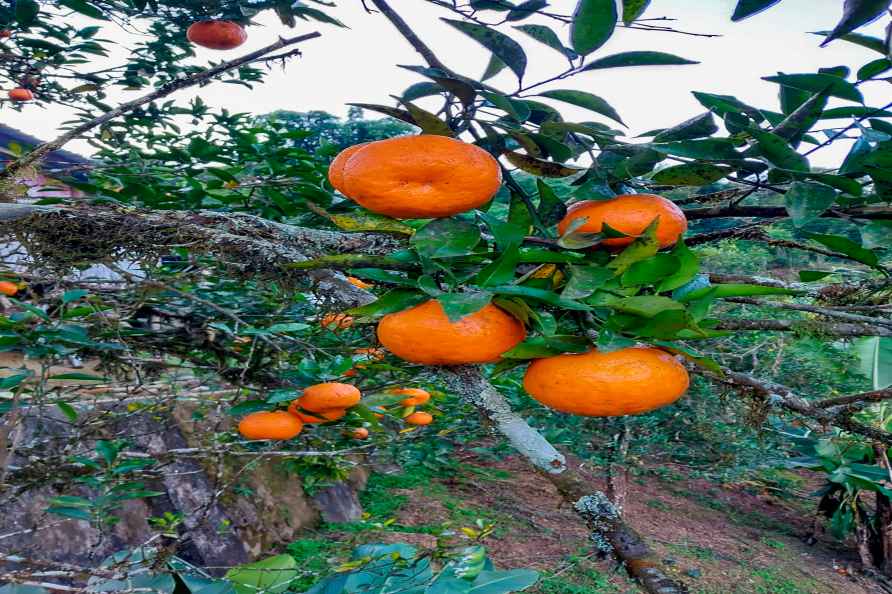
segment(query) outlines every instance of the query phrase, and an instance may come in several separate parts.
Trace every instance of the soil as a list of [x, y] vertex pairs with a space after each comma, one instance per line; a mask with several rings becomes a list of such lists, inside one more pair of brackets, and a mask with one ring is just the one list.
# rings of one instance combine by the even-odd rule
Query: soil
[[[660, 478], [645, 470], [631, 476], [624, 516], [641, 533], [671, 570], [695, 594], [879, 594], [885, 591], [877, 583], [859, 573], [857, 560], [850, 546], [822, 533], [808, 539], [814, 525], [813, 499], [806, 497], [814, 485], [804, 485], [803, 497], [779, 497], [763, 486], [749, 484], [721, 485], [701, 479], [688, 479], [681, 470], [666, 473], [663, 466]], [[494, 523], [497, 529], [484, 543], [498, 568], [529, 567], [540, 570], [544, 577], [532, 592], [547, 594], [633, 593], [639, 591], [612, 559], [600, 559], [588, 544], [588, 533], [548, 482], [533, 472], [521, 460], [511, 457], [496, 461], [480, 459], [473, 452], [462, 452], [460, 471], [412, 489], [392, 489], [392, 495], [406, 498], [395, 514], [395, 522], [385, 530], [350, 536], [365, 542], [406, 542], [421, 547], [433, 547], [436, 539], [423, 528], [449, 521], [458, 526], [471, 526], [478, 517]], [[597, 489], [604, 485], [593, 477]]]

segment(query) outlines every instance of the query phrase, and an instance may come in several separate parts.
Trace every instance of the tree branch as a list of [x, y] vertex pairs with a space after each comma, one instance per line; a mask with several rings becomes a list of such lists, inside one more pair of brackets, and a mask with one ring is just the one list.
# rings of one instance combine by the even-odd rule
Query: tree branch
[[862, 315], [854, 314], [839, 310], [810, 305], [768, 301], [751, 298], [739, 297], [741, 298], [727, 298], [726, 301], [731, 302], [758, 306], [814, 313], [822, 316], [844, 320], [851, 322], [873, 324], [892, 328], [892, 319], [880, 318]]
[[[683, 210], [688, 220], [696, 220], [714, 218], [729, 218], [734, 217], [757, 218], [785, 218], [789, 216], [786, 207], [780, 206], [719, 206], [715, 207], [708, 207], [688, 209]], [[836, 218], [892, 219], [892, 208], [876, 206], [834, 210], [829, 210], [822, 214], [821, 217]]]
[[433, 52], [414, 32], [411, 28], [399, 14], [390, 7], [386, 0], [370, 0], [394, 26], [399, 32], [425, 60], [431, 68], [439, 69], [445, 73], [456, 76]]
[[273, 51], [321, 36], [319, 32], [313, 32], [287, 39], [281, 38], [275, 43], [240, 57], [179, 80], [165, 84], [154, 91], [134, 100], [124, 103], [113, 109], [75, 127], [53, 140], [45, 143], [15, 161], [8, 164], [4, 170], [0, 172], [0, 179], [9, 179], [14, 177], [17, 172], [33, 164], [51, 152], [57, 150], [70, 141], [90, 130], [131, 111], [138, 107], [167, 96], [177, 91], [200, 84], [228, 71], [254, 61]]
[[851, 395], [838, 397], [828, 398], [815, 402], [813, 406], [816, 408], [830, 408], [838, 406], [845, 406], [859, 404], [865, 404], [892, 399], [892, 387], [883, 389]]
[[752, 331], [806, 331], [827, 336], [844, 337], [877, 336], [888, 337], [892, 336], [892, 327], [861, 323], [825, 323], [817, 324], [808, 321], [763, 319], [723, 319], [714, 327], [719, 330]]

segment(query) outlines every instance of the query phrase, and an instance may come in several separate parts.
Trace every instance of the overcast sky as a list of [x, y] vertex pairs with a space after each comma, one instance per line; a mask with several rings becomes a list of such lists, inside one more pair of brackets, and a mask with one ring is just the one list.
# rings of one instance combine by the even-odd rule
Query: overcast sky
[[[691, 96], [691, 90], [734, 95], [752, 105], [778, 110], [776, 85], [759, 79], [777, 72], [814, 72], [819, 67], [846, 64], [856, 68], [880, 56], [872, 51], [840, 40], [820, 49], [820, 38], [807, 32], [832, 28], [840, 16], [842, 0], [786, 0], [766, 12], [739, 23], [729, 22], [736, 0], [654, 0], [644, 17], [670, 17], [678, 20], [670, 24], [682, 30], [722, 35], [714, 39], [667, 33], [620, 29], [595, 57], [630, 50], [665, 51], [702, 63], [688, 66], [624, 68], [591, 72], [541, 88], [574, 88], [594, 93], [606, 99], [624, 118], [632, 135], [651, 129], [671, 126], [705, 110]], [[316, 29], [324, 35], [303, 45], [303, 57], [289, 61], [284, 70], [276, 65], [264, 83], [252, 89], [219, 83], [177, 95], [183, 102], [198, 93], [211, 105], [260, 114], [279, 109], [302, 111], [318, 109], [344, 116], [347, 102], [392, 103], [390, 96], [423, 79], [395, 64], [421, 64], [421, 59], [380, 14], [365, 14], [359, 0], [341, 0], [340, 7], [330, 12], [351, 28], [341, 29], [320, 23], [299, 21], [294, 31], [282, 26], [271, 12], [264, 12], [250, 29], [248, 43], [233, 52], [215, 52], [199, 48], [199, 61], [234, 57], [273, 42], [278, 35], [290, 36]], [[470, 76], [480, 75], [488, 62], [489, 52], [438, 19], [450, 14], [421, 0], [392, 0], [392, 4], [451, 69]], [[29, 106], [21, 114], [3, 109], [1, 121], [46, 140], [53, 137], [71, 114], [66, 108]], [[525, 81], [536, 81], [557, 73], [567, 64], [556, 52], [517, 33], [513, 37], [522, 43], [530, 59]], [[892, 95], [888, 82], [861, 85], [867, 105], [882, 106]], [[847, 147], [833, 147], [815, 154], [813, 164], [836, 165]], [[505, 91], [513, 91], [518, 83], [507, 69], [491, 82]], [[110, 29], [99, 34], [128, 47], [136, 38]], [[568, 118], [592, 119], [592, 113], [555, 103]], [[554, 12], [571, 12], [576, 0], [551, 0]], [[867, 27], [862, 32], [881, 36], [884, 21]], [[557, 21], [546, 21], [566, 40], [567, 32]], [[132, 99], [136, 94], [117, 91], [111, 98]], [[84, 142], [73, 142], [68, 148], [89, 152]]]

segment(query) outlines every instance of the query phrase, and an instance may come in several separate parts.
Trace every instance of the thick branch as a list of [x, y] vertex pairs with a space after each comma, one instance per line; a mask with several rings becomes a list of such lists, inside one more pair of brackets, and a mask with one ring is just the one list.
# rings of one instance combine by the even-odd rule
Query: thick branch
[[445, 73], [453, 74], [451, 70], [443, 64], [433, 52], [414, 32], [411, 28], [399, 14], [393, 10], [385, 0], [370, 0], [394, 26], [399, 32], [425, 60], [431, 68], [439, 69]]
[[[714, 207], [695, 208], [683, 210], [688, 220], [693, 220], [715, 218], [746, 217], [753, 218], [785, 218], [789, 215], [785, 206], [718, 206]], [[829, 210], [822, 214], [823, 217], [838, 218], [892, 219], [892, 208], [886, 207], [865, 207], [840, 210]]]
[[722, 319], [715, 328], [719, 330], [754, 331], [805, 331], [827, 336], [842, 337], [878, 336], [888, 337], [892, 335], [892, 327], [865, 323], [816, 323], [808, 321], [765, 319], [750, 320], [746, 319]]
[[826, 317], [834, 318], [850, 322], [872, 324], [892, 328], [892, 319], [875, 317], [863, 315], [854, 314], [839, 310], [810, 305], [769, 301], [751, 298], [739, 297], [741, 298], [728, 298], [726, 301], [737, 303], [773, 308], [807, 312], [812, 313]]
[[99, 126], [139, 107], [183, 89], [203, 83], [221, 74], [257, 60], [270, 52], [321, 36], [317, 31], [287, 39], [281, 38], [275, 43], [230, 61], [218, 65], [182, 79], [176, 80], [160, 87], [154, 91], [134, 100], [125, 103], [95, 118], [78, 125], [55, 139], [41, 145], [17, 160], [8, 164], [4, 170], [0, 172], [0, 179], [11, 178], [20, 170], [35, 163], [51, 152], [57, 150], [70, 141]]
[[829, 398], [815, 402], [813, 406], [817, 408], [830, 408], [838, 406], [845, 406], [878, 402], [892, 399], [892, 387], [858, 394]]

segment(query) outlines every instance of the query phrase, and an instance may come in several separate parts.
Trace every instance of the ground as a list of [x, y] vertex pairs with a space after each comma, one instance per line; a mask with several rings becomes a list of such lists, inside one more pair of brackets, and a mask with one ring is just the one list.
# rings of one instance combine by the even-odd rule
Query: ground
[[[540, 570], [544, 577], [531, 592], [542, 594], [638, 593], [637, 589], [611, 560], [598, 558], [587, 545], [587, 533], [569, 507], [563, 504], [551, 485], [518, 459], [482, 460], [470, 451], [463, 451], [454, 472], [432, 475], [422, 472], [374, 473], [363, 497], [369, 519], [361, 524], [326, 526], [291, 546], [291, 553], [306, 560], [308, 570], [324, 571], [326, 564], [335, 563], [355, 545], [370, 542], [406, 542], [422, 547], [434, 547], [434, 532], [445, 521], [455, 527], [470, 526], [480, 517], [497, 525], [485, 544], [497, 568], [530, 567]], [[702, 479], [688, 479], [683, 469], [661, 467], [658, 471], [645, 469], [631, 477], [626, 513], [629, 523], [645, 535], [656, 551], [695, 594], [877, 594], [883, 592], [877, 584], [857, 574], [857, 564], [849, 546], [821, 533], [811, 546], [804, 541], [814, 525], [809, 477], [787, 476], [795, 496], [780, 498], [771, 489], [771, 481], [721, 485]]]

